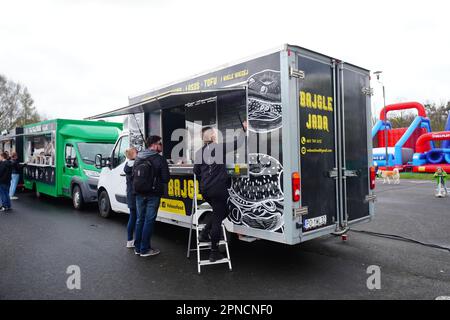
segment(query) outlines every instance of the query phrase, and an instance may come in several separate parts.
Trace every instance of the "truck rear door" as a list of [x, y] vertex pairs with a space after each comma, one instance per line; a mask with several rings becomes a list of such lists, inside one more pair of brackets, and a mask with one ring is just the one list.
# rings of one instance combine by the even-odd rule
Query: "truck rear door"
[[370, 214], [367, 200], [369, 195], [368, 156], [368, 123], [370, 115], [370, 102], [369, 71], [355, 67], [321, 55], [306, 51], [299, 51], [297, 55], [297, 72], [302, 75], [297, 81], [298, 87], [299, 128], [301, 191], [301, 204], [304, 214], [302, 218], [302, 236], [304, 240], [345, 228], [350, 223], [367, 218]]
[[301, 206], [307, 209], [307, 214], [303, 216], [303, 234], [313, 233], [328, 226], [332, 228], [338, 218], [337, 195], [337, 180], [332, 176], [336, 169], [337, 156], [335, 126], [335, 105], [334, 94], [335, 78], [334, 65], [330, 59], [307, 53], [299, 53], [297, 57], [297, 66], [304, 74], [304, 78], [298, 81], [300, 149], [301, 187]]
[[370, 144], [367, 130], [370, 113], [370, 93], [371, 95], [369, 72], [365, 70], [340, 62], [338, 70], [339, 97], [341, 108], [341, 125], [343, 152], [342, 153], [342, 190], [343, 206], [341, 212], [342, 216], [340, 219], [343, 226], [369, 216], [369, 204], [367, 200], [369, 193], [369, 169], [368, 148]]

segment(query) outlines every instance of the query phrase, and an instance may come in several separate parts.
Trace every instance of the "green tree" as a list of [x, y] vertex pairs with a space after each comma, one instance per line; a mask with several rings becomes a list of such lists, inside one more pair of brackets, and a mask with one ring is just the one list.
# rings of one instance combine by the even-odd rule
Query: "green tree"
[[424, 105], [425, 108], [427, 112], [428, 118], [430, 119], [431, 127], [433, 131], [443, 131], [445, 127], [446, 122], [448, 118], [450, 110], [450, 100], [446, 103], [442, 102], [438, 104], [434, 103], [428, 103]]
[[34, 102], [27, 88], [19, 83], [8, 80], [5, 76], [0, 75], [0, 131], [8, 130], [28, 124], [41, 121], [44, 118], [39, 114], [34, 105]]
[[407, 111], [398, 112], [400, 113], [395, 116], [391, 117], [389, 117], [389, 121], [391, 122], [393, 128], [400, 128], [409, 127], [409, 126], [413, 121], [415, 117], [416, 116], [412, 113]]
[[[442, 102], [438, 103], [432, 102], [428, 102], [424, 104], [427, 116], [430, 120], [431, 128], [433, 132], [442, 131], [444, 130], [450, 111], [450, 101], [446, 102]], [[405, 111], [397, 113], [393, 116], [388, 117], [391, 123], [393, 128], [402, 128], [409, 127], [416, 115], [409, 111]], [[441, 147], [441, 142], [439, 141], [435, 141], [436, 147]]]
[[[433, 102], [429, 102], [424, 104], [427, 116], [430, 120], [431, 127], [433, 131], [443, 131], [450, 112], [450, 101], [446, 102], [447, 103], [442, 102], [438, 103]], [[393, 115], [388, 115], [388, 119], [391, 123], [393, 128], [402, 128], [407, 127], [411, 124], [414, 119], [416, 115], [410, 111], [401, 111], [403, 112], [398, 112]]]

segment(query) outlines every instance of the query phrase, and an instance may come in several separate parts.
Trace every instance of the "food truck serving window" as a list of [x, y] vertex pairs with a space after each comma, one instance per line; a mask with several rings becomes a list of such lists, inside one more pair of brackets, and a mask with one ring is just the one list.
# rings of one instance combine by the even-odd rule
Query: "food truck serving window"
[[157, 111], [149, 112], [146, 117], [147, 121], [147, 129], [148, 135], [156, 135], [161, 136], [161, 110], [155, 110]]
[[54, 133], [47, 133], [40, 135], [32, 135], [25, 138], [26, 149], [25, 158], [25, 162], [28, 164], [55, 166], [55, 144]]
[[[162, 137], [164, 157], [168, 159], [171, 164], [184, 165], [192, 165], [196, 151], [202, 147], [202, 129], [209, 127], [217, 132], [217, 142], [227, 146], [225, 160], [227, 165], [240, 164], [247, 165], [248, 157], [248, 146], [247, 139], [248, 133], [243, 131], [243, 122], [247, 120], [248, 109], [247, 102], [247, 87], [237, 87], [222, 88], [211, 90], [189, 91], [185, 92], [175, 91], [168, 91], [118, 109], [91, 118], [100, 118], [125, 115], [129, 115], [129, 124], [136, 124], [136, 129], [129, 128], [130, 136], [130, 145], [142, 147], [143, 135], [158, 135]], [[141, 114], [145, 116], [143, 120]], [[243, 144], [238, 142], [243, 140]], [[231, 150], [227, 147], [231, 145]]]
[[212, 128], [217, 129], [217, 97], [206, 99], [208, 101], [201, 101], [197, 103], [186, 106], [186, 118], [185, 123], [187, 131], [186, 141], [187, 145], [186, 150], [187, 153], [186, 158], [189, 163], [194, 162], [195, 152], [202, 147], [202, 140], [201, 133], [204, 128]]
[[161, 117], [162, 127], [163, 151], [165, 157], [173, 164], [193, 164], [195, 160], [195, 154], [203, 146], [202, 135], [202, 131], [208, 128], [212, 129], [217, 139], [216, 141], [224, 147], [222, 154], [222, 161], [227, 164], [247, 164], [247, 151], [246, 134], [243, 130], [243, 123], [247, 117], [247, 102], [245, 89], [244, 91], [224, 94], [211, 95], [202, 99], [193, 99], [186, 101], [181, 105], [174, 106], [169, 108], [162, 108], [162, 113]]

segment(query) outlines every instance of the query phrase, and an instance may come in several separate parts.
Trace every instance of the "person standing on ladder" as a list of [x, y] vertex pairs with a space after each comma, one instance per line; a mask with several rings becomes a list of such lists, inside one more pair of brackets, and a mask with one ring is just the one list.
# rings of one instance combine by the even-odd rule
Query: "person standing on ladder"
[[[221, 225], [223, 220], [228, 216], [228, 209], [227, 204], [228, 194], [228, 190], [231, 180], [227, 173], [225, 161], [226, 151], [234, 150], [235, 140], [227, 146], [225, 143], [218, 144], [217, 139], [217, 135], [215, 129], [211, 127], [206, 127], [202, 129], [202, 138], [204, 145], [201, 149], [196, 152], [195, 156], [194, 173], [199, 181], [200, 191], [203, 197], [211, 206], [213, 210], [213, 215], [199, 235], [199, 242], [211, 242], [210, 263], [224, 258], [220, 252], [218, 247], [220, 240]], [[237, 149], [245, 142], [245, 137], [240, 136], [237, 140]], [[242, 124], [244, 130], [247, 131], [247, 123], [245, 120]], [[218, 155], [222, 152], [222, 156]]]

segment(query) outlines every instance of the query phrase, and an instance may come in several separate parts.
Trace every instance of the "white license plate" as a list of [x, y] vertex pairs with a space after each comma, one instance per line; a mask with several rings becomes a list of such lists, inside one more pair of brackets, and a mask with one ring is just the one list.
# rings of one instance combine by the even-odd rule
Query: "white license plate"
[[322, 216], [321, 216], [304, 220], [304, 228], [305, 230], [309, 230], [315, 228], [326, 225], [327, 223], [327, 217], [328, 216], [324, 215]]

